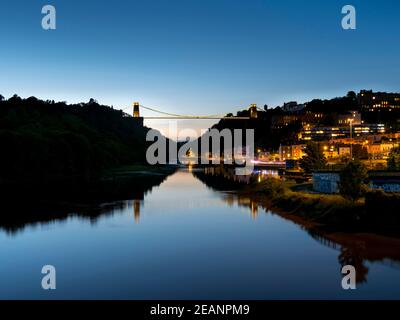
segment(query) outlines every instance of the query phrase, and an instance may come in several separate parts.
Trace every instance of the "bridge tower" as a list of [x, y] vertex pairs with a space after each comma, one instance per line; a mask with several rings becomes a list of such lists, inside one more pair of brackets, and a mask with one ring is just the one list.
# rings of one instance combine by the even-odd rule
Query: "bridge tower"
[[133, 107], [133, 117], [136, 118], [140, 118], [139, 102], [134, 102]]
[[251, 104], [249, 109], [250, 113], [250, 118], [253, 119], [257, 119], [258, 117], [257, 109], [257, 105], [255, 104]]

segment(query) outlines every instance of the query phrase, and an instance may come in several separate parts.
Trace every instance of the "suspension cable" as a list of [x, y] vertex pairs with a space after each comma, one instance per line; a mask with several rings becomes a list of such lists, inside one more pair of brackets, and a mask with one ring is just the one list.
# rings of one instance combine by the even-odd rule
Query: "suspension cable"
[[[158, 109], [145, 106], [141, 105], [139, 105], [139, 107], [144, 109], [164, 115], [168, 116], [175, 119], [226, 119], [231, 118], [224, 115], [218, 114], [201, 116], [191, 115], [184, 115], [165, 112]], [[250, 119], [247, 117], [232, 117], [232, 119]], [[130, 106], [129, 106], [122, 109], [120, 110], [124, 111], [132, 107]], [[260, 111], [264, 111], [259, 108], [256, 108]], [[155, 117], [153, 117], [157, 119], [159, 118]], [[150, 118], [152, 117], [148, 117], [146, 118]]]
[[152, 108], [141, 105], [139, 106], [142, 108], [151, 111], [161, 114], [173, 117], [184, 118], [192, 118], [196, 119], [203, 118], [216, 118], [220, 117], [222, 118], [226, 116], [224, 115], [212, 115], [200, 116], [188, 115], [184, 115], [169, 113], [161, 111], [157, 109]]

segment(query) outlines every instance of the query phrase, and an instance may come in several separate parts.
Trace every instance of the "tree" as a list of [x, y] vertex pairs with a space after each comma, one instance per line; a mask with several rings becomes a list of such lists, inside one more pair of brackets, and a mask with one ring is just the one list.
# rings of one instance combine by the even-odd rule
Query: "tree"
[[135, 163], [144, 163], [147, 146], [145, 137], [148, 129], [143, 127], [133, 119], [124, 117], [121, 110], [115, 110], [103, 105], [99, 105], [94, 102], [90, 105], [86, 104], [80, 104], [68, 105], [64, 102], [45, 101], [32, 97], [23, 100], [19, 96], [15, 95], [6, 102], [1, 102], [0, 115], [0, 149], [5, 151], [0, 158], [0, 182], [9, 181], [15, 183], [27, 181], [38, 184], [56, 181], [70, 183], [96, 181], [104, 171], [113, 167]]
[[0, 94], [0, 102], [5, 100], [5, 97]]
[[347, 94], [347, 98], [353, 99], [353, 100], [357, 99], [357, 96], [355, 92], [353, 91], [349, 91]]
[[307, 173], [312, 173], [313, 171], [320, 170], [324, 169], [326, 166], [326, 159], [323, 154], [318, 145], [319, 144], [312, 143], [308, 144], [305, 151], [306, 155], [300, 161], [300, 167]]
[[354, 201], [360, 198], [364, 195], [366, 188], [365, 180], [368, 178], [368, 172], [365, 166], [358, 160], [349, 161], [340, 173], [340, 178], [339, 187], [340, 193], [343, 197]]
[[389, 171], [390, 170], [400, 170], [400, 149], [398, 146], [397, 148], [393, 148], [391, 151], [387, 162]]

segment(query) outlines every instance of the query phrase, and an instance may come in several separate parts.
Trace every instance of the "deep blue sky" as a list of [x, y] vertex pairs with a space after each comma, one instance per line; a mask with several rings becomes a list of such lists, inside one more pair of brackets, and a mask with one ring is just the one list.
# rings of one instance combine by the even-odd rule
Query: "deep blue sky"
[[[111, 1], [67, 0], [0, 0], [0, 93], [7, 97], [15, 93], [25, 97], [33, 95], [38, 97], [71, 102], [87, 101], [91, 96], [103, 103], [122, 108], [137, 100], [147, 106], [159, 106], [168, 111], [178, 113], [211, 114], [232, 112], [251, 103], [277, 105], [290, 100], [304, 101], [317, 97], [332, 97], [363, 88], [392, 91], [400, 91], [400, 19], [400, 1], [394, 0], [373, 1], [299, 0], [143, 0], [139, 1], [115, 0]], [[44, 31], [41, 27], [41, 7], [46, 4], [53, 4], [57, 10], [57, 31]], [[347, 4], [353, 4], [357, 10], [357, 31], [344, 31], [341, 27], [341, 7]]]

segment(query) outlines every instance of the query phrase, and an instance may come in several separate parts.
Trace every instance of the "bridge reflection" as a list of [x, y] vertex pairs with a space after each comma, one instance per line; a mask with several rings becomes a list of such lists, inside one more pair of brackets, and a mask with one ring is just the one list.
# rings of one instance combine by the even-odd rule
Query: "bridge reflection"
[[259, 210], [259, 203], [256, 201], [252, 199], [247, 196], [242, 196], [238, 194], [229, 193], [222, 196], [223, 200], [231, 207], [235, 205], [245, 208], [249, 209], [250, 212], [250, 216], [254, 219], [258, 218]]
[[133, 214], [135, 223], [139, 223], [140, 219], [140, 209], [142, 205], [142, 201], [140, 200], [133, 200], [132, 202], [133, 210]]

